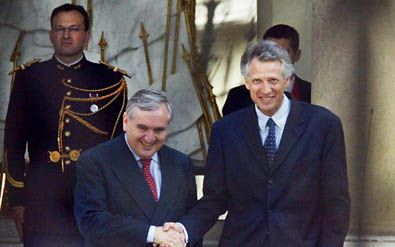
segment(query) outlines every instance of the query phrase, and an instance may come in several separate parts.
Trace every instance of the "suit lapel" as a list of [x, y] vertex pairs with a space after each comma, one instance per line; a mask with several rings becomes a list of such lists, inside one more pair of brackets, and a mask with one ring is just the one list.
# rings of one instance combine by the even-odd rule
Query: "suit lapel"
[[255, 163], [259, 164], [260, 169], [262, 169], [265, 174], [269, 174], [269, 167], [266, 161], [265, 157], [265, 153], [263, 147], [262, 140], [261, 140], [259, 127], [257, 117], [255, 110], [255, 106], [251, 106], [253, 107], [249, 107], [245, 118], [241, 119], [243, 128], [242, 131], [242, 136], [244, 140], [245, 144], [252, 153], [253, 153], [251, 157], [254, 159]]
[[305, 127], [305, 120], [302, 115], [301, 103], [295, 100], [291, 100], [291, 108], [290, 113], [287, 119], [284, 131], [282, 136], [277, 154], [272, 168], [271, 173], [273, 173], [278, 169], [297, 142]]
[[176, 182], [174, 182], [180, 180], [173, 176], [177, 176], [177, 172], [175, 170], [177, 164], [174, 164], [174, 160], [170, 157], [166, 146], [163, 146], [158, 154], [160, 162], [160, 166], [162, 179], [161, 190], [159, 201], [154, 215], [151, 222], [160, 224], [166, 216], [171, 205], [173, 200], [177, 199], [178, 188]]
[[121, 184], [123, 184], [130, 195], [139, 206], [149, 221], [151, 220], [153, 215], [155, 211], [155, 203], [148, 184], [145, 180], [140, 168], [138, 166], [137, 162], [125, 142], [124, 135], [120, 135], [116, 140], [116, 145], [114, 145], [114, 150], [112, 168], [113, 172], [118, 179]]

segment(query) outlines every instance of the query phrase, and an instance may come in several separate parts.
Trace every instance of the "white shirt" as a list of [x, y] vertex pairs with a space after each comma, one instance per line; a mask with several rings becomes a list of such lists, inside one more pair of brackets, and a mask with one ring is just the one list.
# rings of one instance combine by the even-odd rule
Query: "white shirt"
[[267, 122], [269, 118], [272, 118], [275, 123], [276, 148], [278, 149], [280, 144], [281, 138], [285, 127], [286, 121], [290, 112], [291, 105], [290, 101], [286, 95], [284, 93], [283, 101], [280, 107], [274, 115], [270, 117], [261, 112], [258, 108], [256, 104], [255, 106], [255, 110], [257, 114], [258, 118], [258, 122], [260, 133], [262, 144], [263, 146], [268, 135], [269, 130], [269, 126], [266, 126]]
[[67, 67], [69, 67], [76, 64], [82, 60], [83, 59], [83, 55], [75, 61], [69, 64], [67, 64], [62, 61], [55, 55], [56, 56], [54, 56], [57, 61], [62, 64], [66, 66]]
[[[160, 197], [161, 179], [161, 175], [160, 164], [157, 152], [151, 157], [150, 172], [151, 174], [154, 179], [157, 190], [158, 200]], [[136, 160], [138, 165], [141, 170], [143, 166], [141, 162], [141, 158], [134, 152], [127, 141], [127, 137], [126, 132], [124, 136], [126, 144]], [[147, 236], [146, 242], [149, 243], [153, 243], [154, 236], [155, 230], [155, 226], [150, 226]]]

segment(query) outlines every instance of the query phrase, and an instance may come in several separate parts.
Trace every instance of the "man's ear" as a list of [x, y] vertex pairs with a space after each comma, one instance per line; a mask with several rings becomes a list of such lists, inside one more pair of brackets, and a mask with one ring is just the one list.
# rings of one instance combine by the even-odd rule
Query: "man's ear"
[[129, 121], [128, 116], [126, 112], [124, 112], [123, 117], [123, 122], [122, 120], [123, 125], [123, 129], [125, 132], [127, 127], [128, 121]]
[[295, 63], [300, 59], [301, 53], [301, 49], [298, 49], [295, 54], [295, 60], [292, 62]]
[[55, 41], [54, 35], [54, 31], [51, 30], [53, 29], [51, 29], [48, 34], [49, 34], [49, 37], [51, 44], [54, 44], [54, 39]]
[[286, 80], [286, 83], [285, 88], [287, 88], [288, 87], [290, 83], [293, 78], [294, 75], [289, 76]]
[[244, 84], [248, 91], [249, 89], [250, 91], [250, 86], [246, 79], [244, 77], [243, 81], [244, 79]]
[[90, 33], [88, 30], [85, 34], [85, 38], [84, 49], [86, 50], [88, 47], [89, 42], [90, 38]]

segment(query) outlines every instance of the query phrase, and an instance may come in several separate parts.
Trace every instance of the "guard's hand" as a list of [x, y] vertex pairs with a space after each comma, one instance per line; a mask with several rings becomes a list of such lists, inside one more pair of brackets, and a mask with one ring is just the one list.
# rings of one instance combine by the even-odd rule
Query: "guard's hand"
[[11, 208], [11, 214], [14, 221], [16, 225], [16, 229], [21, 240], [23, 240], [23, 230], [24, 216], [25, 207], [23, 206], [16, 206]]

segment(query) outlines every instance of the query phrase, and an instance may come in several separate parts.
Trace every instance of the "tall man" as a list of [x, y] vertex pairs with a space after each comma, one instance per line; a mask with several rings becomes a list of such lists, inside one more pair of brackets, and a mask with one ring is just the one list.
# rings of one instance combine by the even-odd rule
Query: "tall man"
[[[241, 60], [241, 70], [252, 100], [255, 104], [228, 116], [214, 124], [207, 159], [207, 166], [204, 184], [204, 196], [188, 214], [179, 221], [184, 225], [191, 243], [202, 236], [216, 221], [218, 216], [228, 210], [219, 245], [228, 247], [239, 246], [334, 247], [342, 247], [348, 228], [350, 204], [348, 189], [344, 138], [340, 119], [330, 111], [322, 107], [290, 99], [283, 95], [293, 73], [293, 66], [286, 50], [269, 41], [262, 41], [248, 47]], [[165, 227], [170, 227], [181, 231], [179, 224], [169, 224]]]
[[[184, 246], [183, 236], [176, 232], [170, 232], [164, 233], [161, 226], [167, 221], [176, 221], [190, 209], [196, 202], [196, 186], [192, 163], [189, 157], [163, 144], [167, 136], [167, 128], [172, 116], [172, 109], [168, 103], [166, 96], [163, 92], [151, 90], [140, 90], [129, 100], [123, 118], [123, 128], [126, 133], [121, 135], [115, 139], [99, 145], [83, 153], [77, 165], [77, 181], [75, 193], [75, 214], [80, 231], [86, 239], [87, 246], [103, 246], [107, 247], [132, 246], [141, 246], [165, 243], [171, 246]], [[200, 247], [200, 242], [195, 245]]]
[[[295, 64], [299, 60], [301, 53], [299, 46], [299, 33], [293, 27], [283, 24], [278, 24], [268, 29], [263, 35], [263, 39], [272, 40], [280, 46], [288, 51], [292, 64]], [[224, 116], [241, 109], [254, 104], [249, 95], [249, 92], [245, 85], [241, 85], [230, 89], [225, 103], [222, 110]], [[311, 103], [311, 83], [300, 78], [295, 74], [294, 74], [285, 90], [291, 94], [293, 98], [304, 102]]]
[[[87, 13], [81, 6], [65, 4], [53, 10], [51, 17], [51, 29], [49, 36], [54, 48], [54, 57], [48, 61], [21, 66], [16, 71], [16, 77], [12, 90], [6, 120], [4, 147], [4, 163], [7, 168], [7, 176], [9, 184], [9, 199], [17, 227], [22, 238], [22, 222], [23, 224], [23, 236], [25, 247], [34, 246], [81, 246], [84, 240], [79, 233], [73, 217], [73, 189], [75, 181], [75, 163], [83, 150], [109, 139], [122, 132], [122, 115], [126, 101], [126, 83], [121, 74], [110, 67], [89, 62], [84, 57], [83, 50], [89, 39], [89, 21]], [[25, 168], [25, 152], [27, 144], [29, 163]]]

